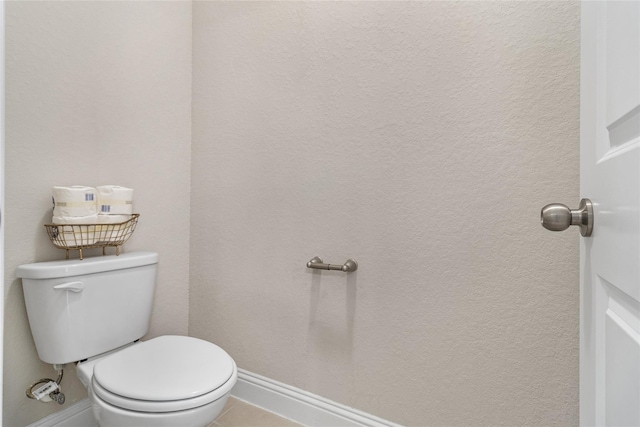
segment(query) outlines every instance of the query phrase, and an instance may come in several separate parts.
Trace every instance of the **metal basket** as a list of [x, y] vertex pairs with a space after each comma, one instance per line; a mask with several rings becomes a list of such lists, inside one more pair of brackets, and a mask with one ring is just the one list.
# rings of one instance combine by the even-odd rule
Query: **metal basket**
[[125, 222], [112, 224], [45, 224], [44, 226], [53, 245], [58, 248], [67, 250], [65, 258], [69, 260], [69, 250], [79, 250], [79, 259], [83, 259], [83, 249], [96, 248], [101, 248], [104, 256], [106, 247], [116, 247], [116, 255], [120, 255], [120, 246], [126, 242], [131, 236], [138, 222], [139, 214], [132, 214], [131, 218]]

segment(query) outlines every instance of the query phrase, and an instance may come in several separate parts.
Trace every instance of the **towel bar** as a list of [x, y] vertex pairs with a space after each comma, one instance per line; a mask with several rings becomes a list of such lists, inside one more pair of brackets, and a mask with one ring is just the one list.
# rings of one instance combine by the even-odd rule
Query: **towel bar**
[[358, 266], [357, 262], [353, 259], [348, 259], [343, 265], [333, 264], [325, 264], [320, 257], [316, 256], [310, 260], [307, 264], [308, 268], [316, 269], [329, 270], [337, 270], [342, 271], [347, 273], [352, 272], [357, 270]]

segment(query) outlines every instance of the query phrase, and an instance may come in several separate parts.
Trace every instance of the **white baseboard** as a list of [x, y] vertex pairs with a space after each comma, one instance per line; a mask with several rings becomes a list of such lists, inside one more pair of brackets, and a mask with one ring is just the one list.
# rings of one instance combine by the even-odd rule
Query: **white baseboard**
[[399, 425], [302, 390], [250, 372], [243, 369], [238, 369], [238, 380], [231, 393], [234, 397], [309, 427], [330, 427], [334, 426], [347, 427], [357, 426], [378, 427], [400, 427]]
[[[242, 369], [238, 369], [238, 380], [231, 392], [232, 396], [258, 407], [309, 427], [400, 427], [399, 425], [296, 388], [247, 371]], [[26, 427], [99, 427], [92, 413], [89, 399], [84, 399], [64, 409], [48, 416]]]
[[50, 415], [32, 424], [26, 427], [99, 427], [93, 415], [90, 402], [88, 398], [86, 398], [73, 404], [66, 408], [60, 411]]

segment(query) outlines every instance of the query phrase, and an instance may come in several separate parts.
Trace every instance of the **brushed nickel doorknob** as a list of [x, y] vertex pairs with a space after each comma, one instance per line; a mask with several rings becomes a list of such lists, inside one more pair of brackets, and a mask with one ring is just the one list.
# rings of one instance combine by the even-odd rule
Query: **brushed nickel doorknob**
[[544, 228], [553, 231], [564, 231], [572, 225], [580, 226], [580, 231], [582, 236], [587, 237], [592, 234], [593, 226], [593, 211], [592, 202], [588, 199], [582, 199], [577, 210], [572, 210], [565, 205], [556, 203], [544, 206], [541, 211], [541, 223]]

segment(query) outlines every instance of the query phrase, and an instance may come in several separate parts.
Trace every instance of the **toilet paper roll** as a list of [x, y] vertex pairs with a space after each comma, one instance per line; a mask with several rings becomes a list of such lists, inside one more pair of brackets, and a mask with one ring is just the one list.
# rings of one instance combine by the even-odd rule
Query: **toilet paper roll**
[[64, 242], [67, 247], [74, 247], [94, 245], [99, 240], [99, 231], [96, 225], [79, 223], [66, 223], [58, 217], [54, 217], [54, 224], [57, 224], [57, 236], [58, 240]]
[[130, 224], [121, 224], [130, 220], [132, 216], [130, 215], [110, 215], [98, 214], [98, 224], [105, 224], [97, 226], [98, 238], [100, 242], [111, 243], [122, 240], [122, 235], [130, 226]]
[[96, 214], [97, 220], [95, 221], [99, 224], [117, 224], [125, 222], [131, 219], [132, 215], [112, 215], [98, 214], [97, 216]]
[[61, 224], [58, 228], [58, 232], [60, 236], [69, 247], [94, 245], [99, 240], [99, 231], [95, 225], [98, 220], [98, 214], [95, 214], [82, 217], [71, 217], [53, 216], [52, 221], [53, 224]]
[[54, 215], [52, 218], [52, 223], [55, 224], [97, 224], [99, 215], [95, 213], [94, 214], [86, 216], [79, 217], [57, 216]]
[[121, 215], [129, 215], [133, 213], [133, 189], [128, 188], [115, 185], [105, 185], [96, 188], [98, 200], [97, 212], [100, 214]]
[[96, 189], [92, 187], [80, 186], [73, 186], [69, 187], [61, 186], [55, 186], [52, 190], [53, 201], [54, 205], [53, 216], [60, 217], [86, 217], [97, 213], [97, 198]]

